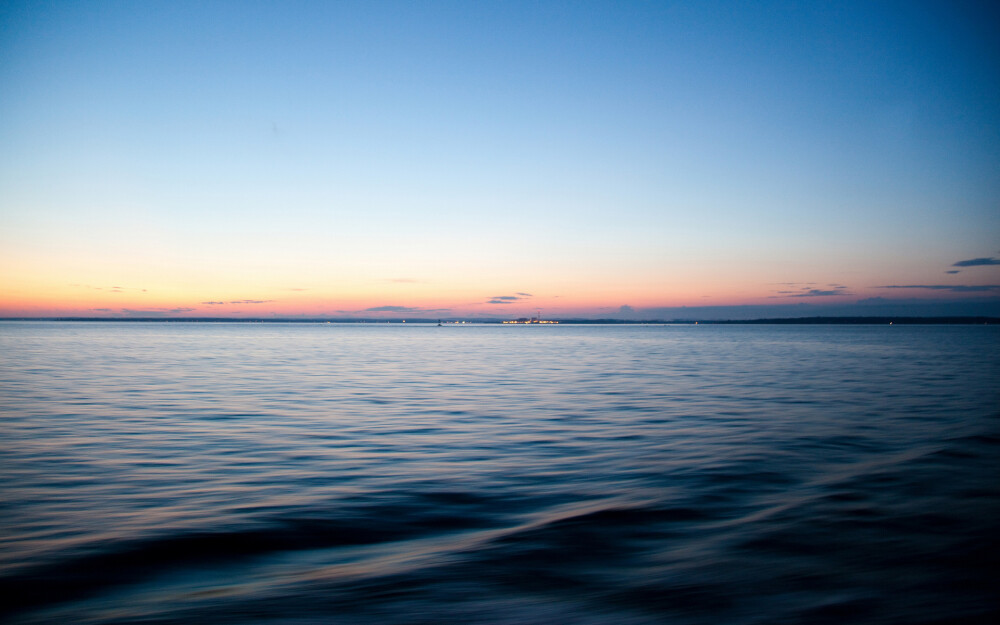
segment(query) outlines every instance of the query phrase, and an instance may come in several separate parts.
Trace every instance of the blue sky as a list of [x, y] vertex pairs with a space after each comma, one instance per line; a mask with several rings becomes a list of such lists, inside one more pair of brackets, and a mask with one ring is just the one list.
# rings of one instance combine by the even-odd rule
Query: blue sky
[[[951, 301], [1000, 306], [1000, 266], [952, 266], [962, 260], [1000, 257], [1000, 13], [989, 4], [936, 2], [780, 3], [150, 2], [8, 3], [0, 12], [0, 263], [1, 309], [11, 314], [140, 310], [219, 311], [202, 301], [262, 301], [227, 314], [332, 314], [394, 306], [429, 314], [514, 315], [536, 307], [555, 313], [600, 317], [625, 305], [641, 313], [677, 307], [828, 303], [842, 308], [862, 300]], [[533, 294], [505, 305], [488, 303], [513, 292]]]

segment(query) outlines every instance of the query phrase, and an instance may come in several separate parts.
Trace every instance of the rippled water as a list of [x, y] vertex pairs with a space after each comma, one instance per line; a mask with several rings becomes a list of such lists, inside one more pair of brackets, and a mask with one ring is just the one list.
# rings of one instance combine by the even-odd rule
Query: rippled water
[[1, 322], [0, 327], [0, 590], [5, 618], [12, 623], [894, 623], [997, 622], [1000, 612], [993, 596], [1000, 557], [1000, 328], [993, 326], [490, 326]]

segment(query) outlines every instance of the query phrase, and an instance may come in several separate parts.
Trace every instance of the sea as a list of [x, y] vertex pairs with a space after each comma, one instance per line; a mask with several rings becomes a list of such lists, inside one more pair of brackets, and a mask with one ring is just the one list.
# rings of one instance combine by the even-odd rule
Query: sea
[[0, 328], [0, 620], [6, 623], [146, 624], [438, 624], [597, 624], [1000, 623], [1000, 327], [926, 325], [492, 325], [3, 321]]

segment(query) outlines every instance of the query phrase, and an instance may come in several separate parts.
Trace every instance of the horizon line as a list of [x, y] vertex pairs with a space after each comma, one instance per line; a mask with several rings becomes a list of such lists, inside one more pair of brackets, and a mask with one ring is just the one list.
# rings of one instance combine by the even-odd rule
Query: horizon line
[[[815, 315], [802, 317], [765, 317], [750, 319], [685, 318], [636, 320], [617, 318], [587, 318], [571, 317], [550, 319], [566, 325], [651, 325], [742, 324], [845, 324], [870, 325], [893, 323], [908, 324], [966, 325], [971, 324], [1000, 324], [1000, 317], [977, 315], [884, 315], [872, 316], [845, 315]], [[368, 317], [171, 317], [162, 316], [140, 317], [52, 316], [10, 316], [0, 317], [0, 321], [127, 322], [234, 323], [308, 323], [383, 324], [398, 323], [433, 324], [437, 323], [505, 325], [506, 318], [441, 317], [440, 319], [409, 317], [378, 318]]]

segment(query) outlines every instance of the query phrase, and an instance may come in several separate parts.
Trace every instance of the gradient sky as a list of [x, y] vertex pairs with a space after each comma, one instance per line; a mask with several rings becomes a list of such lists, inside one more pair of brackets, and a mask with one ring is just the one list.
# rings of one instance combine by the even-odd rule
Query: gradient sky
[[849, 315], [878, 303], [917, 313], [1000, 313], [1000, 13], [990, 2], [453, 2], [7, 2], [0, 5], [0, 316], [523, 316], [654, 317], [678, 310], [839, 311]]

